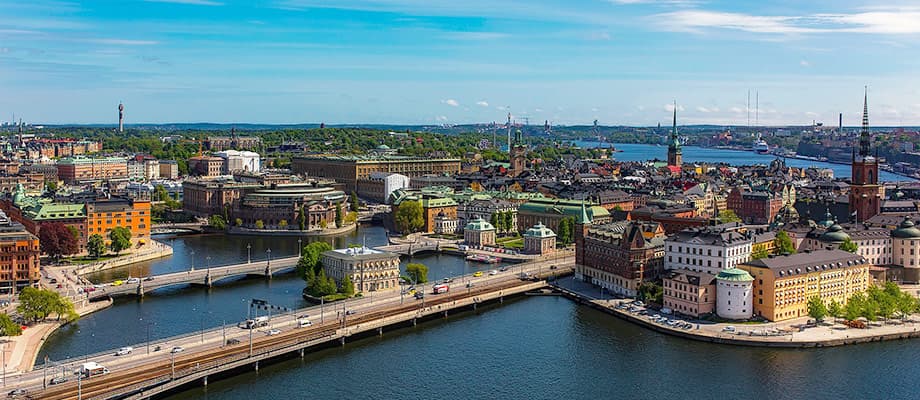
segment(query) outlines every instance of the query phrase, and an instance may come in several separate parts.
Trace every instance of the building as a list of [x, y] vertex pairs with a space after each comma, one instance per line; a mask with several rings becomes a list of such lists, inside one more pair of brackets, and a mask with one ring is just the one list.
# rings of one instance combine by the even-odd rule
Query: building
[[[0, 173], [0, 193], [5, 194], [12, 194], [18, 186], [22, 185], [27, 193], [41, 194], [45, 187], [45, 180], [43, 175], [39, 173], [27, 173], [7, 175]], [[55, 176], [54, 181], [57, 180]]]
[[146, 243], [150, 240], [151, 220], [151, 208], [150, 201], [122, 199], [113, 198], [101, 201], [85, 203], [86, 221], [86, 228], [85, 235], [87, 239], [94, 234], [99, 234], [108, 241], [109, 232], [116, 227], [124, 227], [130, 230], [132, 243], [141, 245]]
[[577, 219], [584, 208], [591, 223], [600, 225], [611, 221], [611, 217], [607, 209], [585, 201], [544, 198], [546, 199], [534, 199], [520, 205], [518, 209], [516, 225], [519, 232], [523, 232], [530, 227], [542, 223], [554, 232], [558, 232], [559, 222], [564, 218], [569, 217]]
[[0, 256], [0, 293], [12, 295], [27, 286], [31, 286], [40, 280], [40, 246], [38, 237], [26, 230], [24, 226], [8, 218], [4, 213], [0, 212]]
[[159, 160], [159, 175], [161, 179], [172, 180], [178, 179], [179, 175], [178, 163], [174, 160]]
[[159, 160], [149, 155], [138, 155], [128, 161], [127, 167], [128, 171], [128, 177], [130, 181], [139, 182], [143, 182], [160, 179], [160, 173]]
[[750, 259], [753, 241], [752, 236], [738, 231], [743, 227], [739, 222], [719, 225], [688, 229], [680, 232], [670, 237], [665, 240], [665, 256], [664, 269], [669, 270], [687, 269], [716, 275], [723, 270], [732, 268]]
[[514, 138], [514, 142], [510, 149], [511, 171], [511, 176], [517, 177], [525, 171], [527, 167], [527, 158], [526, 160], [527, 147], [523, 140], [523, 136], [522, 132], [519, 128], [515, 133]]
[[462, 222], [469, 221], [481, 215], [484, 219], [491, 221], [493, 213], [509, 213], [511, 216], [511, 227], [517, 227], [517, 214], [518, 206], [516, 203], [506, 200], [494, 198], [485, 194], [479, 194], [469, 198], [461, 200], [455, 197], [458, 202], [458, 218]]
[[260, 185], [253, 187], [243, 187], [239, 201], [231, 201], [229, 217], [232, 222], [241, 222], [244, 227], [257, 227], [260, 220], [264, 228], [281, 229], [298, 229], [302, 212], [304, 221], [304, 230], [318, 230], [335, 226], [336, 205], [346, 202], [346, 194], [330, 185], [311, 182], [308, 183]]
[[464, 242], [467, 246], [474, 247], [495, 246], [495, 228], [491, 224], [480, 217], [478, 217], [467, 224], [464, 229]]
[[735, 212], [737, 216], [745, 222], [753, 224], [767, 224], [773, 222], [781, 210], [787, 202], [782, 193], [762, 191], [749, 191], [741, 187], [734, 187], [729, 194], [726, 201], [727, 208]]
[[915, 225], [910, 215], [906, 215], [901, 223], [897, 228], [891, 231], [892, 253], [892, 264], [903, 267], [903, 281], [913, 283], [920, 282], [920, 230]]
[[743, 320], [750, 319], [753, 314], [753, 283], [754, 279], [747, 271], [736, 268], [731, 268], [719, 272], [716, 278], [716, 314], [722, 318], [736, 320]]
[[854, 153], [852, 159], [852, 168], [849, 198], [849, 211], [856, 214], [857, 221], [864, 221], [880, 213], [881, 202], [884, 197], [884, 186], [879, 185], [878, 176], [879, 167], [878, 160], [870, 154], [870, 137], [868, 117], [867, 94], [864, 98], [864, 108], [862, 126], [859, 138], [859, 154]]
[[381, 172], [373, 172], [365, 179], [358, 180], [356, 193], [359, 197], [379, 203], [383, 204], [388, 203], [390, 195], [396, 190], [408, 188], [410, 185], [410, 178], [402, 174]]
[[707, 273], [687, 270], [674, 270], [666, 273], [663, 278], [663, 307], [670, 308], [673, 312], [696, 318], [703, 315], [710, 314], [714, 311], [715, 307], [716, 294], [715, 277]]
[[810, 298], [818, 297], [827, 305], [833, 300], [844, 306], [852, 294], [865, 291], [870, 284], [869, 263], [864, 257], [841, 250], [819, 250], [759, 259], [740, 264], [738, 268], [747, 271], [753, 278], [753, 293], [754, 315], [773, 321], [779, 321], [808, 316], [807, 303]]
[[576, 278], [592, 283], [613, 293], [632, 297], [638, 294], [639, 285], [646, 281], [656, 281], [661, 278], [665, 234], [660, 224], [631, 221], [621, 221], [603, 225], [591, 225], [581, 241], [576, 240], [576, 255], [583, 254], [576, 266]]
[[532, 254], [543, 255], [555, 251], [556, 243], [556, 234], [541, 223], [539, 223], [526, 231], [523, 236], [524, 244], [523, 252], [527, 254]]
[[834, 221], [824, 221], [833, 225], [825, 229], [821, 226], [814, 227], [807, 233], [799, 248], [805, 250], [835, 249], [848, 240], [857, 245], [856, 254], [865, 257], [871, 265], [888, 265], [892, 263], [892, 244], [891, 231], [882, 227], [871, 227], [864, 224], [838, 224]]
[[675, 101], [674, 105], [673, 116], [673, 124], [668, 146], [667, 163], [668, 167], [676, 167], [680, 168], [682, 165], [682, 151], [680, 141], [678, 136], [676, 119], [677, 109], [677, 105]]
[[357, 191], [357, 181], [369, 178], [371, 173], [377, 172], [396, 173], [413, 178], [429, 174], [442, 175], [453, 175], [460, 171], [461, 160], [454, 158], [430, 158], [391, 156], [387, 157], [369, 156], [349, 156], [315, 155], [313, 156], [295, 157], [292, 161], [292, 169], [294, 173], [314, 177], [328, 178], [344, 184], [347, 191]]
[[188, 159], [189, 175], [193, 176], [208, 177], [216, 177], [224, 174], [224, 165], [225, 161], [222, 157], [206, 156], [195, 156]]
[[629, 212], [629, 219], [633, 220], [655, 222], [661, 224], [667, 234], [674, 234], [683, 230], [692, 228], [705, 226], [709, 224], [709, 218], [697, 217], [695, 208], [691, 207], [648, 205]]
[[400, 277], [399, 258], [397, 254], [375, 250], [365, 247], [351, 248], [337, 249], [324, 252], [322, 256], [322, 264], [325, 274], [335, 280], [338, 286], [342, 285], [344, 278], [348, 277], [354, 285], [356, 292], [369, 292], [393, 290], [399, 290], [398, 282]]
[[183, 192], [183, 210], [193, 216], [206, 218], [212, 215], [223, 215], [225, 210], [229, 210], [242, 197], [246, 190], [254, 190], [262, 185], [256, 182], [240, 182], [230, 179], [216, 179], [212, 180], [202, 179], [188, 179], [183, 182], [182, 188]]
[[417, 176], [412, 178], [409, 187], [416, 189], [421, 189], [434, 186], [445, 187], [451, 188], [455, 191], [461, 191], [465, 189], [467, 185], [467, 181], [460, 180], [448, 175], [430, 175]]
[[257, 173], [261, 171], [260, 154], [249, 151], [225, 150], [215, 153], [214, 155], [223, 159], [222, 170], [222, 174], [226, 175], [230, 175], [237, 172]]
[[256, 136], [238, 136], [235, 134], [235, 130], [232, 130], [230, 137], [225, 136], [209, 137], [206, 142], [205, 142], [208, 150], [214, 152], [233, 149], [240, 150], [257, 150], [261, 144], [261, 139]]
[[96, 183], [104, 181], [128, 180], [127, 159], [119, 157], [93, 158], [81, 156], [63, 158], [58, 161], [57, 166], [58, 178], [66, 184], [73, 185], [80, 185], [90, 183]]

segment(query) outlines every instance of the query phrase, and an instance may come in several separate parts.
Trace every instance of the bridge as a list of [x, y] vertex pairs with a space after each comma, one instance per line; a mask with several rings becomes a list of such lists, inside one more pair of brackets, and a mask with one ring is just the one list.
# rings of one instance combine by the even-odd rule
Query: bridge
[[204, 224], [199, 222], [194, 222], [190, 223], [177, 223], [155, 224], [151, 225], [151, 234], [187, 233], [200, 233], [204, 232]]
[[[45, 387], [45, 369], [39, 368], [22, 376], [17, 387], [26, 389], [31, 397], [52, 400], [75, 399], [144, 399], [159, 397], [189, 385], [207, 385], [209, 377], [217, 378], [249, 369], [259, 370], [260, 364], [285, 357], [304, 356], [305, 352], [317, 346], [332, 343], [344, 346], [348, 340], [368, 335], [383, 335], [384, 329], [402, 326], [411, 326], [428, 319], [449, 317], [450, 313], [461, 310], [474, 310], [483, 303], [501, 303], [506, 298], [545, 288], [547, 283], [542, 280], [523, 280], [518, 277], [571, 273], [574, 260], [570, 259], [562, 269], [547, 269], [553, 263], [544, 261], [521, 264], [521, 272], [504, 272], [494, 276], [477, 277], [467, 276], [454, 279], [474, 283], [467, 286], [457, 285], [448, 293], [436, 295], [429, 294], [423, 299], [405, 298], [397, 291], [370, 293], [364, 297], [326, 305], [325, 309], [317, 306], [277, 316], [271, 320], [269, 327], [281, 332], [271, 335], [248, 329], [222, 327], [168, 339], [170, 346], [181, 344], [186, 350], [175, 355], [166, 351], [143, 352], [144, 344], [134, 345], [135, 353], [125, 356], [114, 356], [112, 351], [55, 362], [59, 368], [74, 368], [90, 360], [106, 366], [112, 372], [84, 379], [74, 376], [66, 382]], [[300, 329], [295, 321], [307, 311], [311, 316], [312, 326]]]
[[147, 292], [167, 286], [191, 284], [210, 287], [216, 282], [226, 278], [252, 275], [270, 277], [274, 274], [291, 270], [295, 267], [300, 257], [295, 256], [276, 259], [251, 262], [231, 265], [215, 266], [207, 268], [191, 269], [186, 271], [155, 275], [143, 278], [137, 283], [122, 283], [117, 286], [113, 283], [106, 284], [101, 288], [89, 293], [89, 299], [95, 299], [111, 296], [126, 295], [135, 295], [142, 296]]
[[393, 244], [375, 247], [376, 250], [385, 251], [398, 254], [411, 256], [423, 252], [440, 252], [442, 247], [439, 241], [426, 241], [420, 243], [398, 244]]

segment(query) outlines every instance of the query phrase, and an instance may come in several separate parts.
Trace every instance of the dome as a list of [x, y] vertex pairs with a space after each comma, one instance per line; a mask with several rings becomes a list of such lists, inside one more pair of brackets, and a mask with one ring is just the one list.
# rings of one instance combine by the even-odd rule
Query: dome
[[832, 226], [836, 223], [832, 215], [828, 210], [826, 214], [826, 219], [823, 221], [819, 222], [819, 226], [820, 225], [826, 228], [830, 228]]
[[906, 215], [904, 219], [898, 226], [899, 227], [891, 232], [891, 236], [895, 238], [910, 239], [916, 239], [920, 238], [920, 229], [917, 228], [913, 222], [910, 215]]
[[838, 243], [846, 242], [845, 241], [851, 238], [843, 229], [840, 225], [835, 223], [824, 233], [818, 239], [823, 242]]
[[477, 217], [469, 222], [465, 227], [465, 230], [477, 231], [481, 231], [494, 230], [494, 226], [480, 217]]
[[382, 144], [376, 147], [378, 148], [376, 149], [381, 150], [388, 150], [391, 148], [385, 144]]
[[556, 235], [553, 231], [544, 225], [539, 221], [538, 224], [532, 227], [525, 232], [524, 237], [533, 237], [540, 238], [555, 237]]
[[721, 271], [716, 277], [716, 279], [724, 281], [749, 282], [755, 279], [746, 271], [736, 268], [732, 268]]

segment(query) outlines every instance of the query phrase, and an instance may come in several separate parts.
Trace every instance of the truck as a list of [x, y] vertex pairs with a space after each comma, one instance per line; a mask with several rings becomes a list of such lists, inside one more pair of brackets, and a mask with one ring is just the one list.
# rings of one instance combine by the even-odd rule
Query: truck
[[95, 362], [82, 363], [79, 373], [87, 378], [98, 375], [103, 375], [109, 373], [108, 369], [102, 365]]
[[242, 329], [253, 329], [261, 327], [264, 327], [268, 325], [269, 320], [267, 316], [261, 316], [254, 319], [248, 319], [242, 322], [238, 326]]
[[436, 294], [447, 293], [449, 290], [449, 285], [445, 284], [437, 284], [432, 287], [432, 294]]

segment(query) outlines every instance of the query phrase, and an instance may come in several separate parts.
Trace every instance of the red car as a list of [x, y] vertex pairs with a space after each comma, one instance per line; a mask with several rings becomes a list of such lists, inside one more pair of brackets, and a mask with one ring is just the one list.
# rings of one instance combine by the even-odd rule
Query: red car
[[84, 292], [92, 292], [96, 290], [96, 288], [92, 286], [89, 286], [84, 288]]

